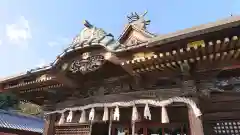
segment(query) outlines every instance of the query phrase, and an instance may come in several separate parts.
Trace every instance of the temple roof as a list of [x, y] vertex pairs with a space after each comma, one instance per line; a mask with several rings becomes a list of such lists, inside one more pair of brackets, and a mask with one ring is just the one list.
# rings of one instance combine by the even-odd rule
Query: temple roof
[[[227, 18], [213, 22], [186, 29], [182, 30], [176, 32], [163, 35], [155, 36], [152, 37], [146, 42], [141, 43], [135, 46], [127, 47], [122, 48], [120, 42], [119, 44], [119, 40], [115, 40], [111, 34], [107, 34], [106, 32], [99, 28], [97, 28], [92, 25], [88, 22], [87, 21], [84, 23], [85, 27], [80, 33], [73, 41], [68, 48], [65, 49], [57, 58], [54, 62], [46, 66], [30, 70], [30, 71], [5, 78], [0, 78], [0, 83], [1, 83], [26, 76], [30, 73], [45, 71], [51, 69], [58, 60], [66, 54], [70, 52], [74, 52], [77, 49], [90, 48], [95, 46], [99, 46], [99, 45], [103, 47], [108, 51], [116, 53], [123, 52], [137, 48], [142, 47], [148, 47], [161, 45], [183, 39], [209, 33], [218, 31], [223, 29], [230, 28], [237, 26], [239, 26], [240, 22], [240, 16], [232, 16]], [[124, 30], [124, 31], [122, 35], [124, 35], [129, 26]], [[132, 26], [135, 27], [135, 24]], [[120, 38], [118, 39], [121, 39], [121, 35]]]
[[230, 28], [234, 27], [239, 26], [240, 22], [240, 16], [232, 16], [227, 18], [204, 24], [181, 30], [171, 33], [167, 34], [159, 35], [150, 39], [150, 41], [137, 47], [145, 46], [149, 46], [160, 45], [175, 41], [191, 37], [208, 33], [218, 31], [223, 29]]
[[148, 37], [150, 37], [151, 38], [157, 36], [151, 33], [147, 30], [147, 26], [150, 24], [150, 20], [145, 20], [144, 16], [148, 13], [147, 12], [146, 10], [145, 13], [143, 15], [139, 15], [135, 12], [136, 13], [131, 13], [131, 15], [126, 17], [128, 18], [128, 24], [125, 26], [123, 31], [121, 35], [119, 36], [118, 41], [122, 42], [121, 41], [123, 38], [124, 40], [124, 38], [128, 33], [129, 35], [129, 31], [131, 31], [131, 28], [142, 33]]
[[43, 133], [43, 131], [44, 121], [42, 119], [32, 116], [28, 116], [22, 115], [12, 112], [1, 110], [0, 111], [0, 126], [1, 128], [5, 128], [17, 130], [29, 131], [32, 132]]

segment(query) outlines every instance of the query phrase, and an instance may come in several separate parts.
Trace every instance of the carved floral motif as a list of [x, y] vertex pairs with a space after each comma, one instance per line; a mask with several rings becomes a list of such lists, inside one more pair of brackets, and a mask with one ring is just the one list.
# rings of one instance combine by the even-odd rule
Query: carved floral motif
[[144, 43], [142, 41], [135, 37], [134, 37], [132, 38], [131, 38], [127, 45], [130, 46], [138, 45], [139, 44]]
[[104, 56], [100, 55], [96, 55], [85, 57], [85, 55], [83, 55], [82, 59], [73, 61], [69, 69], [72, 73], [82, 72], [80, 73], [84, 74], [92, 71], [94, 71], [104, 64], [105, 61]]

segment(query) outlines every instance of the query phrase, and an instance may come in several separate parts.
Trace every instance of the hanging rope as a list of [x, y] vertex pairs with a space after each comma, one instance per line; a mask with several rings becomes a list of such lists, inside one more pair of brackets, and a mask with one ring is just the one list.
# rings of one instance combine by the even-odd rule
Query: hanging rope
[[149, 105], [162, 107], [162, 122], [164, 123], [168, 123], [169, 121], [168, 114], [167, 116], [167, 111], [165, 107], [166, 106], [173, 103], [174, 102], [179, 102], [184, 103], [188, 105], [192, 108], [195, 115], [197, 117], [201, 116], [202, 114], [200, 110], [194, 101], [190, 99], [182, 97], [174, 97], [176, 98], [171, 98], [167, 100], [160, 101], [156, 100], [143, 99], [125, 102], [104, 103], [99, 103], [91, 104], [84, 106], [79, 107], [67, 108], [63, 110], [60, 110], [47, 113], [45, 114], [47, 115], [55, 113], [62, 113], [62, 115], [59, 121], [59, 124], [63, 124], [65, 120], [64, 116], [64, 112], [66, 111], [70, 111], [68, 117], [67, 116], [67, 121], [71, 121], [72, 119], [73, 112], [71, 111], [82, 110], [82, 113], [80, 118], [79, 123], [83, 123], [86, 122], [86, 114], [85, 109], [91, 109], [89, 116], [89, 120], [92, 121], [94, 120], [95, 112], [94, 108], [97, 107], [104, 107], [104, 110], [103, 121], [107, 121], [108, 119], [108, 108], [110, 107], [114, 107], [115, 105], [115, 108], [113, 116], [113, 120], [118, 121], [119, 121], [120, 117], [120, 113], [119, 106], [124, 107], [128, 107], [133, 106], [133, 109], [132, 120], [135, 121], [138, 119], [138, 114], [137, 109], [135, 105], [141, 104], [145, 104], [144, 113], [144, 117], [147, 119], [151, 120], [151, 115]]

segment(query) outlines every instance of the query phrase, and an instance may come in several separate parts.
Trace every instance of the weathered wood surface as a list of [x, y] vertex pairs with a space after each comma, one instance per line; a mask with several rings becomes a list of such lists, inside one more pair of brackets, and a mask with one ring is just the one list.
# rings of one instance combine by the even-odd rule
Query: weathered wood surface
[[240, 119], [240, 114], [239, 116], [240, 110], [240, 98], [239, 93], [233, 92], [222, 92], [218, 93], [211, 93], [211, 95], [210, 100], [201, 102], [201, 108], [203, 112], [203, 119], [206, 121], [217, 120], [221, 120], [236, 119], [236, 120]]
[[50, 115], [45, 117], [44, 130], [43, 135], [51, 135], [55, 134], [55, 127], [56, 115], [54, 114], [55, 115]]
[[61, 109], [59, 108], [64, 108], [69, 107], [87, 105], [85, 104], [100, 103], [112, 102], [123, 101], [127, 101], [139, 99], [156, 99], [160, 100], [167, 99], [173, 97], [182, 95], [181, 94], [181, 92], [179, 88], [174, 88], [176, 89], [163, 89], [155, 90], [143, 91], [129, 92], [125, 93], [113, 94], [101, 96], [93, 96], [88, 98], [78, 99], [69, 100], [64, 102], [62, 102], [56, 105], [56, 108]]
[[203, 115], [203, 119], [206, 121], [210, 121], [215, 120], [215, 121], [222, 120], [239, 120], [240, 118], [240, 111], [236, 111], [232, 112], [233, 111], [230, 111], [226, 112], [219, 112], [207, 113]]

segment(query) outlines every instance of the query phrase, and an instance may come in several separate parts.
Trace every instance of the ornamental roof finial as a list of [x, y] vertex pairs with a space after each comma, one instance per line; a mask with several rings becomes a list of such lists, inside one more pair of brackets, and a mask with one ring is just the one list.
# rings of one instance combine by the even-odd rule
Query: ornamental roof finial
[[141, 16], [144, 17], [148, 12], [149, 11], [145, 10], [144, 14]]
[[138, 15], [135, 11], [134, 13], [132, 12], [130, 16], [127, 16], [129, 24], [132, 24], [139, 27], [139, 28], [143, 29], [147, 28], [145, 27], [150, 24], [150, 20], [146, 20], [144, 19], [145, 15], [149, 12], [147, 11], [145, 11], [142, 15]]
[[91, 24], [86, 20], [83, 21], [84, 26], [88, 28], [92, 28], [94, 26]]

